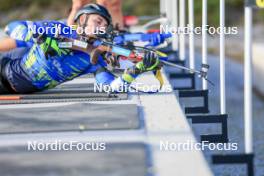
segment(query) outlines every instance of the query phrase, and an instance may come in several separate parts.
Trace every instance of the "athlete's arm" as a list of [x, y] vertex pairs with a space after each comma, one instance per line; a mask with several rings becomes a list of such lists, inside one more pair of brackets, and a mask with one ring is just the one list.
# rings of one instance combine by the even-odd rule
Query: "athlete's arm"
[[148, 46], [156, 46], [161, 44], [167, 39], [172, 37], [173, 36], [169, 33], [152, 33], [148, 34], [142, 33], [131, 33], [133, 34], [128, 33], [127, 34], [123, 34], [118, 36], [114, 38], [114, 40], [116, 44], [122, 44], [124, 42], [130, 42], [139, 41], [148, 42]]
[[159, 61], [156, 54], [153, 52], [148, 52], [150, 53], [146, 53], [145, 58], [142, 62], [138, 62], [137, 64], [126, 70], [124, 74], [117, 78], [114, 77], [114, 75], [104, 68], [103, 67], [99, 68], [96, 72], [96, 76], [95, 76], [97, 84], [109, 85], [113, 91], [114, 91], [118, 92], [123, 90], [126, 86], [130, 86], [130, 85], [140, 74], [145, 72], [148, 71], [156, 70], [159, 64]]
[[16, 40], [9, 37], [6, 38], [0, 41], [0, 52], [4, 52], [9, 51], [16, 48], [17, 47]]
[[123, 17], [122, 8], [122, 0], [97, 0], [97, 3], [101, 5], [106, 7], [109, 11], [113, 19], [113, 22], [114, 26], [118, 26], [118, 27], [121, 31], [124, 27]]
[[32, 33], [28, 28], [27, 22], [28, 23], [30, 22], [28, 21], [13, 21], [6, 25], [5, 29], [5, 33], [8, 35], [10, 42], [6, 42], [8, 43], [12, 42], [14, 45], [14, 41], [11, 41], [11, 39], [14, 39], [16, 44], [16, 47], [29, 47], [33, 45]]
[[72, 0], [72, 8], [70, 14], [68, 18], [67, 23], [69, 26], [72, 25], [74, 25], [74, 18], [75, 16], [78, 11], [79, 10], [84, 6], [89, 3], [91, 3], [91, 0]]

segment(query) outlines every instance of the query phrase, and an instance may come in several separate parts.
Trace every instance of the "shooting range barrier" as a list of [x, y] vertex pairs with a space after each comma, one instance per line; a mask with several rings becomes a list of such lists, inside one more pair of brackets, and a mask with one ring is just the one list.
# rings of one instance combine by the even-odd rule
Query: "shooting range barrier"
[[[91, 101], [68, 103], [48, 103], [26, 104], [9, 104], [0, 106], [1, 119], [0, 132], [0, 162], [6, 167], [0, 167], [1, 175], [15, 175], [22, 168], [24, 169], [20, 172], [28, 175], [33, 172], [37, 175], [44, 175], [51, 172], [55, 175], [60, 175], [65, 172], [70, 173], [88, 175], [109, 175], [110, 172], [114, 175], [136, 175], [140, 176], [185, 174], [186, 175], [212, 175], [212, 174], [201, 151], [190, 150], [186, 151], [167, 151], [159, 148], [160, 142], [164, 142], [169, 141], [182, 143], [187, 141], [196, 142], [187, 120], [182, 112], [174, 93], [172, 92], [163, 94], [154, 94], [138, 93], [129, 95], [128, 100], [108, 101]], [[27, 141], [48, 144], [55, 141], [59, 141], [67, 143], [70, 141], [76, 141], [80, 143], [95, 142], [106, 142], [107, 151], [27, 151]], [[93, 78], [84, 79], [78, 78], [68, 83], [61, 85], [62, 90], [80, 89], [80, 85], [92, 81]], [[146, 74], [142, 79], [156, 81], [152, 74]], [[164, 84], [170, 86], [168, 79], [164, 76]], [[191, 163], [193, 169], [187, 169]], [[37, 160], [32, 167], [32, 162]]]
[[38, 92], [33, 94], [26, 94], [8, 95], [4, 95], [0, 96], [0, 105], [11, 104], [24, 104], [47, 103], [72, 102], [95, 101], [108, 101], [127, 100], [128, 96], [127, 93], [122, 93], [116, 94], [112, 93], [110, 94], [106, 92], [98, 90], [99, 86], [98, 87], [95, 92], [95, 85], [92, 83], [77, 83], [73, 84], [63, 84], [53, 89], [47, 90], [42, 92]]
[[[21, 133], [60, 132], [66, 131], [105, 130], [135, 129], [138, 129], [143, 126], [142, 122], [139, 118], [138, 112], [137, 105], [133, 104], [120, 104], [119, 106], [111, 104], [103, 104], [81, 103], [76, 103], [74, 104], [64, 105], [42, 106], [44, 105], [39, 106], [24, 108], [18, 107], [6, 109], [0, 109], [0, 113], [1, 115], [0, 119], [2, 123], [0, 127], [0, 134]], [[105, 111], [101, 111], [102, 108]]]
[[[85, 150], [59, 151], [45, 151], [45, 150], [37, 152], [33, 151], [25, 151], [26, 146], [0, 147], [0, 164], [6, 167], [0, 167], [1, 176], [14, 175], [38, 175], [42, 176], [51, 175], [90, 175], [94, 176], [111, 175], [143, 176], [150, 175], [151, 165], [149, 148], [143, 143], [106, 143], [105, 145], [106, 151], [89, 151]], [[97, 145], [101, 145], [99, 141]], [[98, 146], [93, 148], [99, 148]]]
[[[222, 127], [222, 134], [201, 135], [201, 141], [208, 141], [218, 143], [225, 143], [229, 142], [228, 135], [228, 130], [227, 126], [228, 116], [226, 112], [225, 71], [225, 36], [223, 32], [220, 35], [220, 74], [220, 114], [203, 114], [205, 113], [209, 113], [208, 96], [209, 92], [206, 80], [202, 80], [202, 90], [197, 90], [195, 76], [191, 73], [171, 73], [169, 78], [180, 80], [184, 79], [186, 80], [191, 80], [191, 85], [186, 87], [174, 87], [175, 90], [179, 90], [179, 98], [192, 98], [200, 96], [204, 98], [204, 105], [200, 107], [185, 107], [185, 113], [187, 114], [187, 118], [191, 120], [193, 124], [219, 123]], [[247, 171], [250, 176], [254, 175], [254, 158], [253, 145], [252, 122], [252, 44], [252, 12], [253, 8], [264, 8], [264, 0], [245, 0], [245, 25], [244, 72], [244, 119], [245, 141], [245, 153], [240, 154], [218, 155], [213, 155], [212, 158], [213, 164], [247, 164]], [[188, 23], [191, 29], [194, 27], [194, 0], [161, 0], [161, 13], [173, 22], [170, 24], [179, 28], [186, 26], [186, 5], [188, 2]], [[175, 57], [175, 62], [182, 61], [185, 66], [188, 62], [191, 69], [195, 69], [194, 41], [194, 35], [192, 30], [189, 35], [189, 58], [187, 63], [185, 48], [186, 48], [185, 35], [181, 33], [177, 35], [173, 41], [173, 48], [175, 53], [178, 52], [179, 58]], [[207, 8], [207, 0], [202, 0], [202, 6], [202, 64], [207, 64], [207, 34], [206, 30], [208, 13]], [[225, 0], [219, 0], [220, 16], [220, 28], [223, 30], [225, 26]]]

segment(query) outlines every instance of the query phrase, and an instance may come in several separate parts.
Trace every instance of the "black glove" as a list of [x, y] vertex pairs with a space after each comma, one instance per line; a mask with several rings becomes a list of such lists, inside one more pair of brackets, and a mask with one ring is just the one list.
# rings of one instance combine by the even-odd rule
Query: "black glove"
[[159, 58], [157, 54], [153, 51], [149, 51], [147, 52], [146, 52], [144, 56], [143, 63], [144, 68], [146, 71], [150, 71], [154, 70], [158, 67], [159, 63]]

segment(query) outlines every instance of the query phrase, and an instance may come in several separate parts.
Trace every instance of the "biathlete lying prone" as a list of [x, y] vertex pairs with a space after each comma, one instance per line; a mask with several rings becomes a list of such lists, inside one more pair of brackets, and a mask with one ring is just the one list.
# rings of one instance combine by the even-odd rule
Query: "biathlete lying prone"
[[[48, 27], [59, 25], [63, 28], [71, 28], [66, 25], [57, 21], [39, 21], [35, 22], [27, 21], [15, 21], [7, 25], [6, 33], [10, 36], [0, 41], [0, 74], [0, 94], [27, 93], [31, 93], [53, 88], [60, 84], [78, 77], [85, 74], [94, 73], [97, 84], [109, 85], [113, 90], [126, 84], [130, 84], [135, 80], [138, 75], [147, 71], [155, 71], [158, 67], [160, 63], [158, 55], [154, 52], [150, 50], [145, 51], [141, 61], [137, 63], [130, 68], [130, 72], [126, 72], [117, 78], [105, 68], [106, 63], [103, 56], [97, 55], [98, 62], [91, 64], [91, 54], [96, 48], [100, 48], [104, 44], [97, 41], [99, 40], [89, 40], [86, 46], [80, 44], [79, 40], [74, 40], [74, 39], [93, 38], [89, 35], [93, 33], [99, 28], [104, 29], [108, 33], [112, 26], [112, 19], [106, 8], [97, 4], [89, 4], [78, 11], [74, 19], [78, 28], [86, 29], [82, 34], [78, 34], [78, 31], [74, 31], [71, 35], [62, 34], [59, 36], [51, 32]], [[166, 36], [157, 33], [155, 34], [150, 34], [146, 37], [141, 40], [149, 40], [151, 44], [155, 45], [163, 42]], [[64, 47], [60, 47], [61, 43], [65, 42], [73, 40], [72, 46]], [[38, 29], [43, 28], [48, 30], [43, 33], [35, 33], [32, 31], [33, 28]], [[114, 40], [119, 41], [121, 38], [117, 36]], [[125, 41], [129, 35], [123, 35]], [[87, 35], [87, 30], [89, 34]]]

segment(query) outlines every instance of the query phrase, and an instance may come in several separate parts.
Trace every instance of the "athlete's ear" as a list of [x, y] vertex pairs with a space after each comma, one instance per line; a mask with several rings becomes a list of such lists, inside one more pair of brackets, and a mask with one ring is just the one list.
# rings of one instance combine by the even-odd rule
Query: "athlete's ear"
[[80, 25], [83, 25], [85, 21], [85, 16], [87, 15], [84, 14], [80, 16], [79, 21]]
[[87, 23], [89, 16], [90, 15], [84, 14], [82, 15], [81, 15], [79, 19], [79, 23], [80, 25], [84, 25], [84, 23]]

